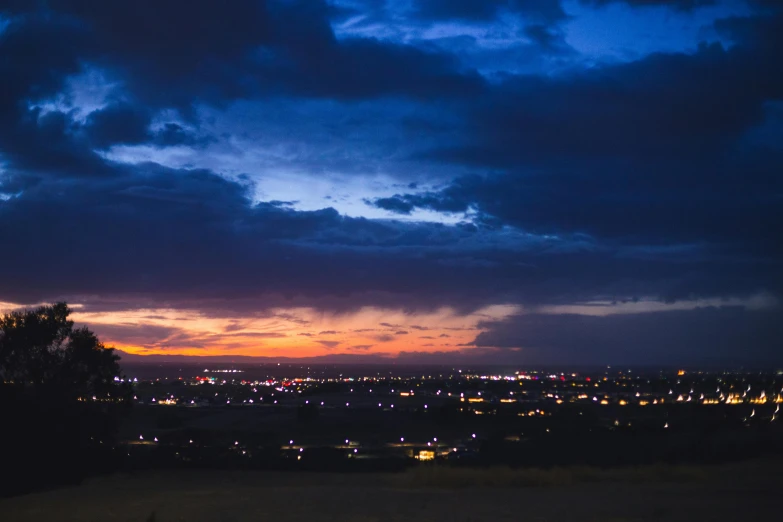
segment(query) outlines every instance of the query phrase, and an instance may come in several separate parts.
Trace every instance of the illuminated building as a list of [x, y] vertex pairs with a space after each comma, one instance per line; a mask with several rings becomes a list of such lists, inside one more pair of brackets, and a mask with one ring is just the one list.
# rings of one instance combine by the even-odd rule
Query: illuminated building
[[435, 459], [435, 451], [431, 450], [420, 450], [416, 456], [415, 458], [421, 461], [431, 461]]

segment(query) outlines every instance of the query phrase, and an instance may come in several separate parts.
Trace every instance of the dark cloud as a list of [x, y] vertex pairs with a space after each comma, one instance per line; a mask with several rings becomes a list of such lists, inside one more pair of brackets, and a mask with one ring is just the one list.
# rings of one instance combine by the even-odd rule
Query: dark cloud
[[[747, 297], [763, 292], [783, 296], [783, 220], [779, 105], [783, 99], [783, 16], [776, 1], [754, 0], [750, 16], [720, 19], [713, 25], [724, 44], [706, 44], [689, 53], [656, 53], [588, 67], [566, 42], [566, 18], [559, 1], [414, 1], [408, 9], [382, 2], [355, 2], [349, 7], [307, 1], [209, 2], [101, 2], [56, 0], [4, 3], [0, 49], [0, 242], [3, 246], [0, 299], [31, 303], [65, 296], [100, 311], [163, 303], [221, 317], [239, 313], [268, 317], [276, 306], [302, 306], [337, 312], [373, 305], [411, 312], [449, 307], [462, 312], [497, 303], [540, 305], [654, 297], [667, 302], [705, 297]], [[210, 134], [213, 120], [242, 102], [242, 119], [261, 122], [258, 136], [240, 136], [329, 184], [332, 170], [361, 178], [371, 171], [393, 177], [370, 205], [407, 217], [420, 208], [446, 214], [458, 224], [351, 218], [332, 208], [301, 212], [298, 195], [268, 202], [256, 201], [273, 166], [261, 165], [252, 178], [231, 167], [225, 175], [206, 168], [169, 168], [153, 163], [125, 163], [110, 152], [139, 144], [149, 149], [222, 147], [216, 153], [253, 157], [257, 150], [231, 150], [234, 130]], [[752, 312], [731, 309], [605, 319], [562, 317], [563, 334], [581, 328], [595, 354], [622, 355], [607, 349], [598, 331], [647, 332], [655, 316], [686, 340], [685, 316], [722, 357], [742, 341], [728, 332], [758, 330], [759, 356], [780, 333]], [[441, 22], [523, 42], [499, 53], [478, 52], [479, 37], [462, 35], [427, 41], [364, 32], [336, 34], [330, 23], [358, 13], [390, 29], [394, 16], [420, 32]], [[516, 328], [536, 314], [493, 325], [476, 340], [480, 346], [509, 347], [521, 338], [536, 346], [570, 346], [565, 338], [526, 337]], [[141, 329], [137, 341], [158, 346], [208, 346], [216, 338], [151, 326]], [[526, 53], [534, 60], [575, 60], [552, 74], [521, 74], [512, 66]], [[676, 17], [712, 2], [695, 0], [623, 0], [630, 6], [665, 5]], [[85, 75], [101, 76], [105, 93], [88, 96], [81, 92]], [[405, 326], [382, 323], [377, 341], [390, 342]], [[231, 324], [224, 335], [264, 338], [276, 334], [243, 334], [241, 323]], [[726, 343], [708, 335], [707, 325], [723, 321]], [[280, 313], [279, 319], [306, 326], [307, 321]], [[538, 317], [548, 330], [560, 327], [548, 316]], [[515, 35], [496, 24], [513, 18]], [[589, 10], [611, 0], [583, 0]]]
[[404, 330], [400, 330], [395, 332], [395, 335], [406, 335], [410, 332]]
[[555, 27], [543, 24], [530, 24], [524, 28], [524, 35], [541, 48], [546, 51], [555, 53], [568, 52], [572, 51], [571, 47], [566, 43], [564, 35], [560, 30]]
[[151, 116], [149, 112], [129, 104], [115, 104], [92, 113], [87, 117], [86, 131], [92, 142], [99, 148], [104, 148], [114, 144], [137, 144], [149, 140], [148, 129], [151, 123]]
[[[762, 264], [746, 254], [729, 255], [698, 246], [636, 248], [599, 245], [585, 238], [535, 238], [514, 231], [386, 222], [344, 217], [332, 210], [305, 212], [250, 202], [249, 187], [202, 170], [172, 170], [149, 164], [130, 172], [118, 167], [113, 177], [101, 182], [69, 180], [39, 184], [8, 200], [0, 200], [0, 240], [5, 245], [3, 267], [17, 277], [0, 279], [0, 291], [5, 299], [18, 302], [34, 302], [59, 296], [100, 295], [133, 295], [135, 299], [166, 299], [172, 306], [201, 307], [221, 313], [254, 313], [277, 306], [307, 306], [335, 310], [370, 305], [414, 310], [433, 309], [446, 305], [465, 310], [499, 302], [564, 302], [608, 295], [622, 299], [640, 295], [674, 299], [716, 295], [749, 295], [765, 289], [772, 291], [779, 271], [776, 262]], [[380, 324], [396, 332], [403, 325]], [[21, 235], [17, 223], [25, 223]], [[46, 254], [56, 250], [57, 259]]]
[[5, 175], [0, 180], [4, 185], [16, 186], [21, 190], [43, 178], [58, 176], [96, 178], [111, 175], [113, 170], [89, 145], [78, 125], [65, 113], [58, 111], [44, 112], [38, 106], [30, 110], [20, 109], [0, 122], [0, 145], [7, 168]]
[[518, 357], [519, 362], [554, 364], [563, 361], [586, 364], [614, 364], [731, 365], [740, 363], [781, 364], [781, 353], [774, 348], [783, 336], [783, 324], [780, 320], [782, 309], [750, 310], [740, 307], [722, 307], [679, 311], [632, 314], [616, 314], [603, 317], [565, 314], [553, 315], [534, 314], [517, 316], [502, 322], [485, 324], [489, 331], [479, 334], [474, 343], [478, 346], [507, 349], [519, 348]]
[[222, 337], [229, 337], [252, 338], [262, 339], [277, 338], [282, 338], [287, 336], [283, 333], [275, 332], [238, 332], [236, 333], [230, 333], [232, 334], [218, 336], [218, 339]]
[[403, 194], [374, 200], [374, 206], [407, 215], [417, 208], [456, 213], [476, 210], [479, 216], [542, 234], [585, 233], [596, 237], [635, 242], [688, 242], [743, 243], [743, 247], [781, 255], [781, 244], [766, 231], [783, 226], [783, 213], [779, 204], [780, 177], [776, 175], [783, 157], [783, 151], [747, 141], [747, 132], [765, 122], [770, 101], [783, 99], [783, 78], [775, 67], [783, 58], [783, 16], [721, 19], [715, 27], [738, 42], [731, 49], [709, 44], [693, 54], [656, 54], [634, 62], [599, 67], [583, 72], [554, 77], [514, 76], [503, 81], [483, 101], [468, 108], [463, 138], [453, 145], [426, 152], [428, 158], [461, 165], [470, 164], [489, 173], [460, 177], [442, 190]]
[[302, 326], [310, 325], [310, 321], [301, 318], [293, 314], [289, 313], [277, 313], [273, 315], [274, 317]]
[[414, 15], [430, 21], [459, 20], [473, 22], [488, 22], [496, 18], [499, 14], [506, 13], [520, 14], [530, 19], [536, 20], [557, 21], [565, 18], [565, 13], [562, 8], [559, 1], [547, 0], [415, 0], [414, 5]]
[[308, 47], [303, 54], [296, 56], [298, 69], [290, 69], [287, 63], [275, 64], [272, 74], [286, 83], [280, 86], [306, 96], [323, 96], [341, 99], [353, 99], [388, 95], [409, 96], [416, 98], [431, 99], [439, 97], [480, 95], [485, 83], [477, 73], [461, 72], [459, 62], [452, 56], [443, 52], [428, 51], [370, 40], [353, 39], [335, 43], [327, 43], [322, 47]]
[[320, 344], [329, 349], [332, 349], [340, 345], [340, 341], [319, 340], [315, 341]]
[[[100, 183], [69, 180], [36, 185], [19, 196], [0, 202], [0, 236], [7, 247], [6, 267], [34, 275], [26, 281], [6, 279], [2, 285], [3, 294], [23, 302], [32, 302], [44, 296], [136, 292], [140, 294], [192, 297], [200, 293], [238, 299], [265, 294], [289, 295], [289, 300], [306, 295], [316, 299], [330, 295], [349, 297], [357, 292], [391, 292], [398, 294], [414, 293], [424, 277], [436, 267], [423, 271], [414, 257], [388, 258], [385, 252], [417, 245], [447, 245], [451, 231], [440, 226], [409, 227], [394, 223], [378, 224], [365, 220], [343, 218], [331, 209], [314, 212], [301, 212], [263, 204], [252, 204], [248, 197], [248, 187], [205, 171], [176, 171], [149, 164], [129, 172], [119, 167], [111, 178]], [[74, 275], [65, 279], [48, 269], [50, 257], [37, 255], [51, 249], [62, 251], [58, 266]], [[26, 223], [23, 235], [13, 225], [18, 219]], [[320, 277], [324, 269], [332, 272], [333, 280]], [[102, 252], [102, 256], [85, 255], [93, 250]]]
[[[4, 80], [0, 89], [0, 114], [5, 125], [20, 108], [21, 102], [30, 98], [44, 98], [53, 96], [61, 90], [68, 75], [78, 73], [81, 69], [80, 56], [86, 53], [89, 46], [89, 42], [78, 23], [71, 20], [52, 19], [41, 13], [28, 13], [23, 16], [4, 17], [5, 24], [0, 35], [0, 50], [5, 58], [0, 64], [0, 72]], [[57, 41], [59, 45], [51, 45], [52, 41]], [[4, 8], [0, 6], [0, 14]], [[28, 4], [27, 8], [35, 7]]]
[[402, 20], [409, 24], [458, 23], [489, 24], [504, 16], [519, 16], [538, 23], [545, 22], [553, 23], [567, 18], [559, 0], [413, 0], [409, 2], [388, 2], [381, 0], [355, 0], [348, 2], [344, 2], [331, 6], [329, 13], [331, 18], [341, 23], [352, 17], [363, 17], [358, 23], [373, 24], [385, 24], [398, 23]]
[[154, 130], [150, 128], [152, 123], [152, 113], [132, 104], [122, 103], [110, 105], [102, 109], [90, 113], [83, 128], [91, 144], [100, 149], [105, 149], [115, 145], [136, 145], [148, 143], [158, 147], [166, 147], [184, 145], [195, 147], [202, 147], [216, 141], [214, 137], [208, 136], [200, 136], [188, 130], [178, 123], [165, 123], [158, 129]]
[[126, 344], [137, 345], [158, 345], [177, 335], [181, 335], [183, 332], [180, 328], [141, 323], [134, 323], [130, 324], [96, 324], [91, 326], [97, 335], [114, 339], [122, 339]]
[[233, 332], [241, 330], [245, 328], [246, 327], [244, 324], [234, 321], [233, 320], [230, 324], [223, 328], [224, 332]]
[[371, 202], [368, 200], [368, 204], [372, 204], [382, 209], [391, 211], [400, 214], [410, 214], [415, 207], [413, 203], [407, 201], [405, 197], [399, 196], [384, 198], [378, 198]]
[[685, 11], [690, 11], [702, 7], [715, 5], [718, 0], [580, 0], [581, 3], [589, 5], [600, 6], [611, 4], [626, 4], [632, 7], [671, 7], [678, 10]]
[[[248, 1], [217, 8], [214, 3], [200, 0], [188, 3], [124, 2], [95, 3], [82, 0], [64, 0], [45, 3], [22, 3], [5, 6], [8, 24], [0, 35], [0, 54], [9, 58], [0, 63], [0, 74], [5, 80], [0, 92], [0, 144], [9, 160], [18, 168], [99, 173], [105, 169], [89, 145], [78, 140], [85, 133], [95, 147], [106, 148], [114, 144], [137, 144], [147, 141], [158, 147], [177, 145], [203, 146], [215, 140], [184, 129], [180, 123], [170, 121], [155, 131], [148, 129], [152, 118], [160, 109], [176, 109], [183, 118], [198, 125], [194, 105], [207, 104], [223, 107], [237, 100], [296, 95], [343, 99], [391, 96], [422, 98], [475, 95], [485, 86], [478, 74], [462, 71], [457, 59], [447, 53], [369, 39], [336, 40], [328, 21], [328, 9], [322, 2]], [[63, 115], [55, 119], [25, 105], [50, 100], [63, 90], [66, 81], [74, 75], [92, 70], [101, 71], [117, 85], [110, 97], [115, 101], [89, 116], [84, 133]]]
[[161, 106], [174, 106], [186, 110], [195, 99], [220, 104], [232, 99], [251, 97], [264, 92], [290, 92], [348, 98], [392, 94], [419, 96], [445, 95], [450, 91], [471, 93], [481, 86], [477, 78], [465, 78], [455, 70], [456, 61], [444, 55], [425, 52], [406, 46], [365, 39], [337, 41], [329, 24], [329, 10], [325, 2], [251, 1], [218, 7], [212, 2], [201, 0], [183, 5], [175, 1], [162, 6], [155, 2], [110, 2], [96, 6], [85, 0], [52, 2], [51, 9], [62, 16], [82, 20], [95, 47], [90, 56], [97, 64], [122, 75], [131, 90], [143, 101]]

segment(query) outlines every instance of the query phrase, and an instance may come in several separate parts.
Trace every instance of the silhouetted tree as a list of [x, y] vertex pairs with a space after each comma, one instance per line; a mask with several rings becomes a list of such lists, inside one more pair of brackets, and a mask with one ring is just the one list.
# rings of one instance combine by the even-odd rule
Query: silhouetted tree
[[5, 382], [39, 389], [56, 388], [59, 393], [67, 393], [71, 398], [108, 397], [119, 388], [114, 379], [120, 375], [119, 358], [112, 349], [106, 348], [87, 327], [74, 329], [74, 322], [68, 319], [70, 310], [65, 302], [52, 305], [42, 306], [34, 310], [12, 312], [0, 318], [0, 376]]
[[119, 413], [129, 405], [129, 388], [120, 382], [119, 357], [107, 347], [87, 328], [75, 328], [66, 302], [29, 310], [12, 312], [0, 317], [0, 440], [1, 450], [5, 455], [3, 481], [8, 481], [3, 493], [23, 492], [43, 485], [78, 481], [88, 473], [111, 462]]

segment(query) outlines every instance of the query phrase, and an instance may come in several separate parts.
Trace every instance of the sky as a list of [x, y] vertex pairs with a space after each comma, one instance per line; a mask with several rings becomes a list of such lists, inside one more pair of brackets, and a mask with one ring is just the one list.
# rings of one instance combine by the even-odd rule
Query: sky
[[0, 312], [64, 299], [74, 308], [73, 319], [94, 329], [105, 343], [133, 355], [305, 357], [358, 362], [550, 364], [777, 364], [783, 361], [783, 8], [778, 0], [364, 0], [170, 1], [0, 0]]

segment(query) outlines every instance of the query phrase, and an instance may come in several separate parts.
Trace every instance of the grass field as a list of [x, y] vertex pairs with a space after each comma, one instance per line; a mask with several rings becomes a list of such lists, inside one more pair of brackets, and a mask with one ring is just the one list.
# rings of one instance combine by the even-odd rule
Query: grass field
[[112, 476], [92, 480], [80, 486], [0, 500], [0, 518], [3, 522], [32, 521], [236, 522], [276, 520], [288, 522], [311, 521], [406, 521], [490, 521], [579, 522], [662, 521], [729, 521], [776, 520], [779, 514], [779, 497], [783, 481], [783, 461], [778, 459], [704, 468], [658, 466], [623, 470], [600, 470], [592, 468], [566, 468], [550, 470], [471, 470], [429, 467], [420, 467], [403, 474], [378, 475], [201, 471], [154, 472]]

